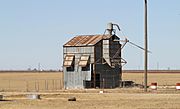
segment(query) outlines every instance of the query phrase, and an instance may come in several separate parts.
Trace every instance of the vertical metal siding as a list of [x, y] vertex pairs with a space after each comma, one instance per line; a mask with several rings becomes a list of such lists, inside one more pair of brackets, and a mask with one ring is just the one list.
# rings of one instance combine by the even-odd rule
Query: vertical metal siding
[[[91, 81], [92, 83], [94, 79], [95, 80], [96, 77], [95, 74], [100, 74], [100, 81], [103, 81], [104, 79], [105, 83], [103, 87], [103, 83], [100, 83], [100, 88], [104, 87], [105, 88], [114, 88], [119, 86], [119, 81], [120, 83], [122, 73], [121, 69], [118, 64], [114, 64], [113, 63], [114, 67], [110, 67], [111, 63], [112, 63], [111, 59], [116, 53], [121, 45], [117, 42], [115, 42], [110, 39], [105, 39], [100, 41], [93, 46], [78, 46], [80, 47], [74, 46], [64, 47], [63, 49], [64, 53], [63, 57], [66, 58], [64, 57], [68, 54], [74, 54], [75, 56], [75, 70], [72, 72], [67, 72], [65, 67], [63, 68], [64, 74], [64, 82], [65, 88], [70, 88], [68, 89], [75, 88], [84, 88], [84, 80]], [[93, 74], [91, 70], [89, 71], [82, 71], [82, 67], [80, 66], [79, 65], [80, 57], [83, 55], [89, 55], [90, 57], [90, 63], [93, 64]], [[104, 64], [102, 60], [103, 60], [103, 57], [107, 62], [109, 64]], [[121, 51], [119, 54], [119, 58], [115, 59], [119, 61], [120, 61]], [[95, 86], [96, 88], [96, 83]]]
[[84, 88], [84, 80], [86, 80], [90, 81], [91, 79], [91, 71], [82, 71], [81, 66], [79, 66], [79, 62], [82, 55], [89, 55], [90, 57], [90, 63], [93, 63], [94, 61], [94, 48], [93, 46], [91, 47], [64, 47], [64, 59], [66, 55], [70, 54], [74, 54], [75, 56], [75, 70], [72, 72], [66, 71], [66, 67], [63, 67], [64, 77], [64, 84], [66, 89], [77, 89], [81, 88], [80, 89]]
[[[107, 62], [107, 64], [101, 63], [96, 64], [95, 70], [97, 74], [100, 74], [100, 88], [112, 88], [119, 87], [119, 84], [121, 80], [121, 73], [122, 75], [121, 69], [119, 65], [115, 64], [116, 65], [112, 67], [110, 66], [112, 62], [111, 61], [111, 60], [118, 50], [120, 46], [121, 45], [117, 42], [111, 41], [113, 40], [109, 40], [105, 39], [107, 40], [103, 40], [101, 44], [102, 44], [103, 53], [102, 56]], [[95, 59], [98, 59], [100, 55], [98, 55], [100, 51], [100, 49], [95, 51], [98, 51], [95, 53], [97, 58]], [[119, 59], [118, 59], [120, 62], [120, 55], [122, 54], [119, 54]], [[98, 49], [98, 47], [95, 48]], [[104, 84], [103, 82], [104, 80]]]
[[109, 40], [103, 40], [103, 58], [105, 59], [109, 66], [111, 66], [110, 58], [109, 47]]

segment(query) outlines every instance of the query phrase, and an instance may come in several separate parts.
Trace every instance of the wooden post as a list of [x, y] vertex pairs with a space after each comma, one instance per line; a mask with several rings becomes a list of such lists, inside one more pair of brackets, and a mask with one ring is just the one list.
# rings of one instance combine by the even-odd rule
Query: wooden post
[[148, 56], [147, 51], [148, 47], [148, 43], [147, 39], [148, 41], [147, 36], [147, 0], [145, 0], [145, 17], [144, 15], [145, 21], [145, 29], [144, 27], [145, 31], [145, 37], [144, 35], [145, 39], [145, 46], [144, 44], [145, 48], [144, 59], [144, 91], [147, 92], [147, 76], [148, 62]]

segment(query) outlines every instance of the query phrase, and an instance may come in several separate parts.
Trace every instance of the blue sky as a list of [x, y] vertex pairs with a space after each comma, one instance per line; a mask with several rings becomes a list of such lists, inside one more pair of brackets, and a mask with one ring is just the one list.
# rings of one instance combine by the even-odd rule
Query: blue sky
[[[62, 56], [63, 53], [62, 48], [63, 44], [76, 35], [99, 34], [103, 34], [104, 31], [108, 22], [112, 22], [120, 25], [121, 28], [125, 35], [133, 42], [139, 45], [143, 46], [144, 42], [144, 16], [143, 18], [144, 10], [144, 0], [88, 0], [50, 0], [1, 0], [0, 3], [0, 70], [15, 70], [19, 69], [23, 70], [29, 68], [38, 68], [38, 63], [40, 63], [42, 69], [60, 69], [63, 61]], [[149, 55], [149, 69], [180, 69], [180, 49], [179, 51], [180, 43], [180, 0], [149, 0], [148, 5], [148, 30], [149, 48], [153, 53]], [[131, 45], [127, 44], [123, 50], [123, 58], [129, 62], [124, 67], [124, 69], [143, 69], [143, 51]], [[116, 34], [122, 36], [121, 32]]]

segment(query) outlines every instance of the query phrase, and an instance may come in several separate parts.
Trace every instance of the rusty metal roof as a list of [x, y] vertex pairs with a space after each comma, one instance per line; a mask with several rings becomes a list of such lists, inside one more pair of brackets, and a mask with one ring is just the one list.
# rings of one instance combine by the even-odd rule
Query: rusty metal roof
[[65, 44], [63, 45], [66, 46], [83, 46], [94, 45], [98, 42], [103, 39], [108, 39], [112, 36], [108, 35], [79, 35], [81, 36], [76, 36], [69, 41]]

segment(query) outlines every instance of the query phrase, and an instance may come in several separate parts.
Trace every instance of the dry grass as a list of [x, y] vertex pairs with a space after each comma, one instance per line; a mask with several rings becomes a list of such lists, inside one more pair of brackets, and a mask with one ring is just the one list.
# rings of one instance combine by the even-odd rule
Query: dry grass
[[61, 72], [55, 72], [57, 73], [51, 72], [39, 72], [41, 73], [37, 72], [8, 72], [4, 73], [0, 73], [0, 79], [3, 80], [1, 79], [6, 79], [10, 80], [17, 79], [32, 80], [41, 79], [62, 79], [62, 77], [63, 73]]
[[[72, 90], [68, 91], [66, 90], [62, 90], [51, 92], [50, 91], [46, 92], [40, 92], [42, 100], [31, 100], [27, 99], [26, 95], [32, 92], [0, 92], [5, 96], [4, 101], [0, 101], [0, 109], [180, 109], [180, 90], [162, 91], [164, 90], [158, 91], [151, 91], [145, 94], [142, 89], [129, 88], [127, 89], [115, 89], [109, 90], [105, 89], [105, 93], [99, 94], [100, 89], [80, 90]], [[39, 79], [62, 79], [62, 73], [0, 73], [0, 87], [4, 84], [8, 86], [8, 84], [3, 83], [3, 80], [14, 80], [23, 79], [29, 81]], [[178, 82], [180, 82], [180, 74], [157, 74], [151, 73], [153, 74], [148, 74], [149, 79], [149, 83], [154, 82], [158, 82], [158, 84], [165, 85], [165, 84], [169, 85], [173, 85]], [[139, 73], [123, 73], [123, 79], [128, 80], [132, 80], [138, 83], [143, 83], [143, 74]], [[76, 97], [78, 101], [68, 101], [68, 98], [73, 96]], [[22, 87], [21, 83], [14, 83], [16, 87]]]
[[[10, 101], [0, 101], [0, 108], [3, 109], [10, 109], [14, 108], [19, 109], [180, 109], [180, 94], [165, 94], [145, 93], [130, 93], [132, 94], [124, 93], [105, 93], [101, 94], [97, 93], [68, 93], [58, 92], [60, 93], [52, 94], [43, 94], [41, 95], [42, 99], [40, 100], [29, 100], [24, 96], [18, 95], [20, 96], [9, 96], [5, 99]], [[77, 101], [68, 101], [68, 98], [73, 96], [76, 97]]]
[[[176, 85], [176, 83], [180, 82], [180, 73], [172, 73], [174, 74], [166, 73], [149, 73], [148, 76], [148, 83], [149, 85], [154, 82], [157, 82], [159, 86], [160, 85]], [[125, 80], [132, 80], [139, 84], [142, 84], [144, 80], [144, 74], [142, 73], [124, 73], [122, 78]]]
[[[12, 80], [22, 80], [30, 82], [33, 80], [53, 80], [57, 79], [62, 80], [63, 78], [63, 73], [61, 72], [55, 72], [57, 73], [49, 72], [43, 72], [39, 73], [37, 72], [33, 72], [25, 73], [27, 72], [21, 73], [17, 72], [13, 73], [8, 72], [4, 73], [0, 73], [0, 87], [2, 84], [8, 86], [8, 81], [6, 85], [3, 81]], [[180, 82], [180, 73], [172, 73], [174, 74], [166, 73], [149, 73], [148, 76], [148, 84], [152, 83], [153, 82], [157, 82], [159, 86], [160, 85], [174, 85], [179, 82]], [[142, 84], [144, 80], [144, 74], [142, 73], [123, 73], [122, 78], [124, 80], [132, 80], [139, 84]], [[19, 86], [17, 85], [21, 83], [19, 82], [17, 82], [16, 86]]]
[[[13, 72], [8, 72], [4, 73], [0, 73], [0, 91], [20, 91], [45, 90], [58, 90], [63, 88], [63, 73], [61, 72], [55, 72], [57, 73], [51, 72], [29, 72], [20, 72], [22, 73], [17, 72], [11, 73]], [[159, 86], [160, 85], [170, 85], [174, 86], [176, 83], [180, 82], [180, 73], [172, 73], [174, 74], [167, 73], [149, 73], [148, 76], [148, 82], [149, 86], [152, 82], [157, 82]], [[144, 75], [143, 73], [123, 73], [123, 77], [122, 75], [123, 80], [131, 80], [138, 84], [143, 84], [144, 78], [143, 79]]]
[[32, 72], [20, 72], [22, 73], [17, 72], [11, 73], [13, 72], [7, 72], [5, 73], [0, 73], [0, 91], [28, 91], [51, 90], [55, 90], [62, 89], [63, 87], [63, 73], [61, 72], [55, 72], [57, 73], [51, 72]]

